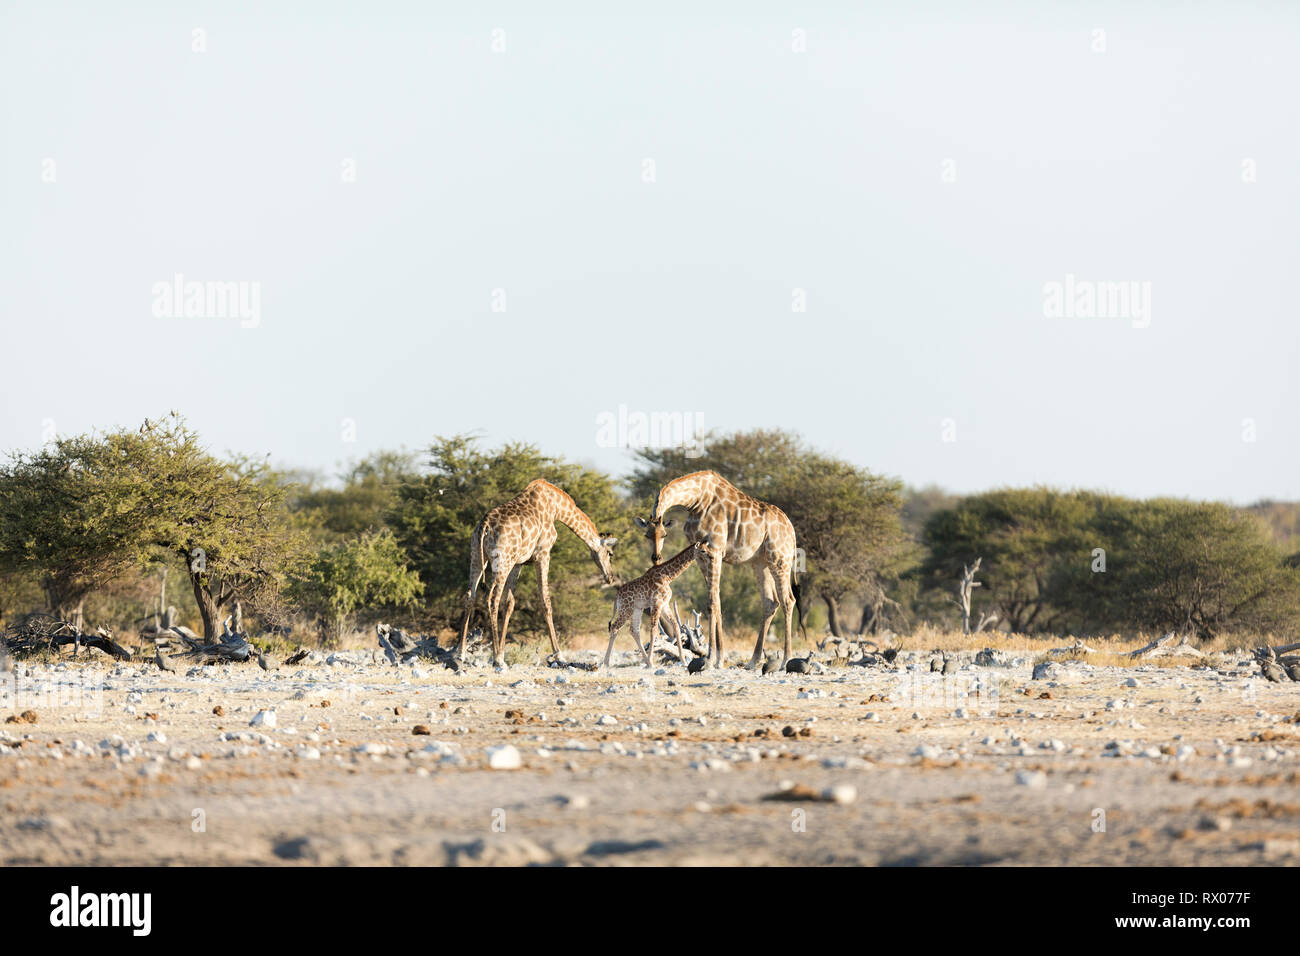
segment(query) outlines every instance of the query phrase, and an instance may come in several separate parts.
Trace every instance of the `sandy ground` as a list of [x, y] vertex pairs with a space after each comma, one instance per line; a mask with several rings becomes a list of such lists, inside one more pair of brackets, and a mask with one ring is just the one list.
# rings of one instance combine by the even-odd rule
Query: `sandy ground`
[[622, 653], [619, 666], [601, 673], [522, 666], [457, 675], [435, 665], [394, 667], [366, 652], [345, 652], [332, 660], [265, 673], [252, 664], [165, 674], [151, 665], [17, 664], [0, 695], [0, 719], [34, 710], [36, 723], [0, 723], [0, 864], [326, 864], [505, 865], [776, 864], [1293, 865], [1300, 861], [1300, 684], [1266, 684], [1242, 656], [1207, 668], [1061, 665], [1056, 673], [1034, 681], [1030, 657], [1009, 655], [1005, 666], [977, 667], [968, 653], [950, 677], [929, 674], [929, 654], [902, 654], [894, 669], [834, 666], [819, 674], [768, 676], [737, 668], [689, 676], [678, 664], [647, 670]]

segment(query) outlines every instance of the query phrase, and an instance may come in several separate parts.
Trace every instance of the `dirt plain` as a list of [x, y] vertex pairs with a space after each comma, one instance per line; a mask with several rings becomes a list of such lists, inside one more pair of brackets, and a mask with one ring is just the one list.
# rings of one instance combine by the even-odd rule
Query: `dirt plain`
[[[436, 665], [393, 666], [378, 653], [351, 650], [266, 672], [246, 663], [164, 673], [151, 664], [21, 662], [1, 678], [0, 723], [0, 865], [106, 865], [1294, 865], [1300, 861], [1300, 683], [1267, 684], [1244, 653], [1216, 655], [1206, 666], [1097, 666], [1067, 659], [1034, 680], [1034, 656], [1007, 651], [986, 667], [965, 651], [954, 675], [931, 674], [928, 652], [902, 652], [893, 666], [822, 666], [820, 674], [767, 676], [735, 666], [691, 676], [677, 663], [645, 669], [626, 651], [604, 672], [530, 665], [454, 673]], [[575, 651], [571, 659], [595, 661], [595, 651]]]

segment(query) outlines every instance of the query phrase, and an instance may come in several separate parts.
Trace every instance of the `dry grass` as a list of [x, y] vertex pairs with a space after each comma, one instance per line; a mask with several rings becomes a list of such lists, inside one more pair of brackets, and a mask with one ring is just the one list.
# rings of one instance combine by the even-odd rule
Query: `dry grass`
[[[1130, 654], [1160, 636], [1141, 633], [1131, 637], [1119, 635], [1085, 638], [1084, 642], [1094, 653], [1071, 650], [1076, 637], [1012, 634], [994, 631], [969, 636], [956, 630], [923, 625], [908, 634], [879, 639], [882, 643], [909, 651], [975, 652], [985, 648], [993, 648], [1013, 655], [1056, 660], [1081, 659], [1098, 666], [1185, 666], [1194, 659], [1189, 656], [1174, 656], [1134, 659]], [[1214, 661], [1218, 654], [1236, 655], [1267, 643], [1278, 644], [1288, 639], [1270, 634], [1232, 634], [1196, 646]], [[608, 635], [594, 632], [569, 636], [562, 644], [568, 649], [604, 651]], [[730, 629], [727, 636], [727, 649], [748, 652], [753, 647], [754, 631]], [[794, 652], [802, 655], [810, 642], [796, 635], [794, 642]], [[772, 631], [766, 646], [770, 650], [780, 647], [780, 633]], [[630, 638], [625, 630], [615, 649], [630, 649]], [[824, 634], [810, 640], [814, 646], [830, 635]], [[547, 642], [542, 638], [538, 649]]]
[[[1119, 635], [1084, 638], [1084, 642], [1094, 653], [1071, 651], [1075, 636], [1009, 634], [993, 630], [967, 636], [957, 630], [920, 625], [910, 633], [877, 639], [883, 644], [914, 652], [975, 652], [986, 647], [1037, 660], [1085, 660], [1097, 666], [1185, 666], [1193, 660], [1189, 655], [1133, 659], [1130, 654], [1160, 635], [1140, 633], [1130, 637]], [[1269, 634], [1241, 633], [1221, 636], [1197, 647], [1215, 660], [1214, 655], [1222, 653], [1237, 656], [1265, 643], [1278, 644], [1290, 641], [1291, 637]], [[543, 635], [526, 634], [518, 644], [512, 640], [506, 649], [509, 663], [534, 663], [550, 654], [549, 640]], [[565, 650], [604, 652], [609, 637], [605, 631], [590, 631], [560, 637]], [[373, 627], [347, 632], [333, 649], [352, 650], [373, 650], [377, 645]], [[748, 653], [753, 648], [754, 632], [751, 628], [730, 628], [727, 633], [727, 651]], [[801, 654], [830, 636], [824, 633], [806, 640], [796, 633], [793, 645], [794, 653]], [[769, 631], [768, 651], [779, 649], [782, 633], [778, 626]], [[615, 644], [616, 650], [631, 650], [630, 632], [625, 627]], [[455, 641], [460, 634], [450, 629], [439, 631], [439, 640], [445, 647]], [[300, 643], [316, 647], [314, 637]], [[283, 643], [290, 647], [298, 642], [286, 638]]]

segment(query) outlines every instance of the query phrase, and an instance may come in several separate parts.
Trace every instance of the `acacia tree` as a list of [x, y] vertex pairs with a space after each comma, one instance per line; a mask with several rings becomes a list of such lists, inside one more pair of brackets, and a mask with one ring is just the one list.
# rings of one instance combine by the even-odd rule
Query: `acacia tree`
[[1142, 629], [1177, 630], [1205, 638], [1231, 629], [1270, 630], [1300, 624], [1300, 577], [1257, 517], [1226, 504], [1164, 499], [1139, 501], [1105, 494], [1036, 488], [1000, 490], [965, 498], [954, 507], [933, 515], [926, 525], [925, 539], [930, 551], [925, 569], [933, 586], [947, 589], [965, 561], [983, 554], [984, 600], [997, 608], [1010, 629], [1020, 631], [1095, 633], [1132, 633]]
[[1060, 624], [1065, 608], [1053, 583], [1062, 579], [1063, 569], [1088, 568], [1089, 526], [1093, 510], [1089, 496], [1040, 487], [1024, 489], [1002, 489], [963, 498], [953, 507], [932, 514], [925, 525], [923, 536], [928, 552], [924, 570], [929, 585], [949, 591], [965, 566], [979, 556], [983, 558], [981, 575], [986, 600], [997, 608], [1002, 621], [1012, 632], [1049, 631]]
[[36, 452], [15, 452], [0, 470], [0, 564], [7, 572], [34, 576], [45, 594], [48, 607], [57, 617], [81, 627], [85, 597], [130, 568], [148, 561], [157, 530], [153, 509], [140, 507], [140, 490], [121, 478], [121, 445], [110, 436], [82, 435], [60, 438]]
[[1225, 504], [1157, 499], [1134, 504], [1117, 548], [1110, 557], [1107, 574], [1114, 575], [1120, 591], [1116, 601], [1117, 609], [1136, 625], [1157, 630], [1172, 629], [1206, 638], [1234, 629], [1285, 630], [1300, 624], [1300, 572], [1286, 564], [1286, 559], [1257, 517]]
[[[182, 418], [174, 413], [162, 419], [146, 422], [137, 430], [122, 429], [84, 440], [86, 457], [96, 463], [95, 480], [81, 504], [84, 510], [102, 518], [103, 533], [89, 538], [84, 548], [98, 556], [97, 568], [114, 559], [90, 586], [97, 586], [132, 564], [143, 565], [172, 555], [183, 560], [207, 638], [217, 635], [222, 611], [238, 600], [254, 608], [278, 592], [291, 577], [300, 574], [308, 554], [303, 523], [294, 520], [285, 506], [287, 489], [281, 478], [263, 463], [242, 459], [224, 461], [208, 453]], [[78, 555], [78, 544], [62, 539], [57, 546], [64, 555]]]
[[306, 523], [293, 517], [286, 505], [289, 489], [283, 478], [263, 462], [240, 457], [226, 462], [208, 453], [182, 419], [174, 415], [157, 422], [145, 422], [138, 439], [125, 439], [126, 473], [156, 511], [154, 544], [162, 551], [182, 558], [207, 638], [216, 637], [224, 610], [238, 601], [254, 609], [272, 601], [292, 579], [303, 576], [310, 556]]
[[773, 501], [786, 512], [795, 528], [798, 545], [806, 555], [804, 573], [808, 588], [826, 603], [828, 624], [833, 635], [843, 637], [842, 604], [848, 597], [862, 597], [864, 605], [885, 603], [887, 583], [895, 579], [909, 552], [900, 518], [902, 488], [899, 482], [877, 476], [852, 464], [812, 452], [805, 452], [780, 478], [780, 484], [770, 492]]

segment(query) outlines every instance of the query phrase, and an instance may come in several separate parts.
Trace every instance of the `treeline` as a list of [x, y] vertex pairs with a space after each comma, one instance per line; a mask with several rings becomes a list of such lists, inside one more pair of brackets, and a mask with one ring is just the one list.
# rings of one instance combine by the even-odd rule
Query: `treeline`
[[[788, 512], [799, 536], [804, 622], [813, 634], [908, 630], [921, 622], [953, 627], [961, 620], [952, 598], [964, 567], [981, 558], [973, 616], [1012, 632], [1100, 635], [1174, 629], [1208, 637], [1229, 631], [1284, 631], [1300, 616], [1300, 559], [1287, 551], [1300, 516], [1295, 506], [1268, 501], [1249, 511], [1222, 504], [1163, 499], [1142, 501], [1084, 491], [1006, 489], [958, 498], [935, 488], [918, 490], [808, 447], [790, 432], [760, 431], [707, 437], [698, 448], [640, 450], [630, 475], [620, 479], [519, 443], [488, 450], [467, 436], [436, 439], [422, 454], [383, 451], [355, 464], [331, 487], [314, 475], [279, 472], [256, 460], [214, 456], [176, 415], [140, 427], [59, 439], [36, 451], [12, 453], [0, 467], [0, 619], [11, 621], [34, 610], [130, 632], [173, 603], [186, 620], [211, 637], [236, 606], [254, 627], [308, 629], [327, 642], [380, 618], [427, 630], [458, 626], [465, 588], [469, 534], [483, 514], [541, 476], [566, 489], [598, 525], [620, 537], [614, 570], [625, 579], [643, 572], [649, 552], [631, 518], [648, 512], [657, 489], [676, 475], [707, 468]], [[593, 584], [589, 556], [578, 538], [562, 530], [552, 557], [551, 583], [557, 629], [570, 634], [604, 627], [611, 597]], [[735, 567], [723, 576], [723, 611], [729, 628], [757, 626], [760, 600], [752, 573]], [[521, 575], [513, 631], [544, 631], [534, 572]], [[705, 603], [701, 576], [689, 573], [675, 586], [682, 613]]]
[[974, 555], [982, 556], [983, 600], [1000, 614], [1000, 626], [1017, 633], [1108, 634], [1171, 629], [1205, 638], [1230, 631], [1274, 631], [1292, 628], [1300, 615], [1300, 581], [1293, 558], [1285, 554], [1256, 515], [1225, 504], [1168, 499], [1137, 500], [1089, 492], [1037, 488], [1001, 490], [970, 496], [929, 517], [922, 532], [927, 555], [919, 571], [924, 582], [937, 584], [953, 578]]

